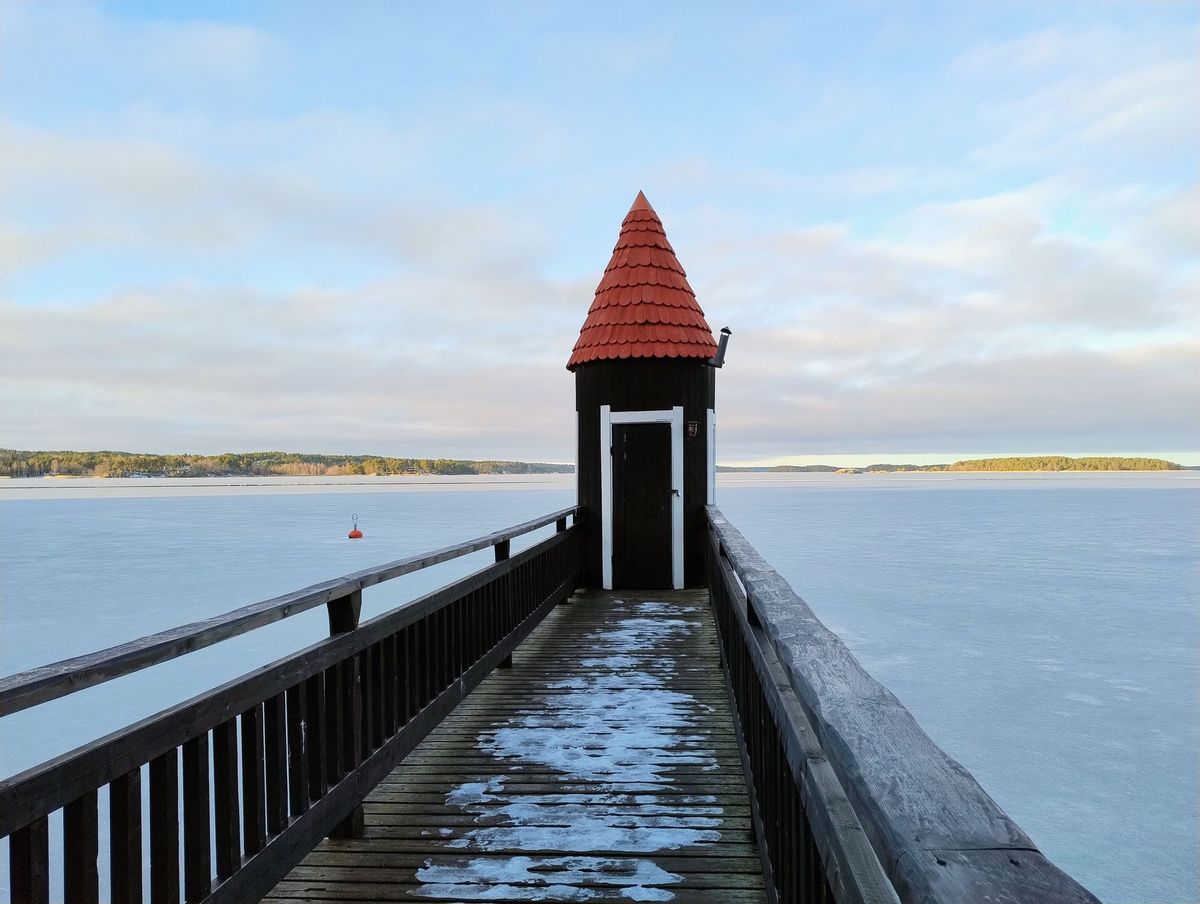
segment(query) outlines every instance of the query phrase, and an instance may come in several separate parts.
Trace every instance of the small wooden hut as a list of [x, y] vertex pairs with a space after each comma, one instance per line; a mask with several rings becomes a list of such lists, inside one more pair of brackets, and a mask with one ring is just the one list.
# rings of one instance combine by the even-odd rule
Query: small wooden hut
[[704, 506], [714, 500], [714, 368], [717, 344], [658, 215], [640, 191], [621, 226], [620, 234], [566, 368], [575, 373], [578, 440], [578, 498], [585, 511], [587, 581], [596, 587], [655, 589], [704, 585]]

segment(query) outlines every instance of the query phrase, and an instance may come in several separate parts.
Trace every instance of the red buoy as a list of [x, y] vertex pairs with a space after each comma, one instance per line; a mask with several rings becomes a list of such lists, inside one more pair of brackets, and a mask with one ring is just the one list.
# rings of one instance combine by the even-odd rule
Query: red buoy
[[363, 532], [358, 529], [357, 522], [358, 515], [356, 514], [352, 514], [353, 528], [348, 534], [348, 538], [353, 539], [358, 539], [363, 537]]

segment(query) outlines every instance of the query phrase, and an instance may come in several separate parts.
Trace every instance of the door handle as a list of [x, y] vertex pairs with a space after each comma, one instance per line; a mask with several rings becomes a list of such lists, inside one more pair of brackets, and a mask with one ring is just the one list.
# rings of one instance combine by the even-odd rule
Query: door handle
[[673, 488], [671, 491], [674, 496], [679, 497], [680, 493], [678, 489]]

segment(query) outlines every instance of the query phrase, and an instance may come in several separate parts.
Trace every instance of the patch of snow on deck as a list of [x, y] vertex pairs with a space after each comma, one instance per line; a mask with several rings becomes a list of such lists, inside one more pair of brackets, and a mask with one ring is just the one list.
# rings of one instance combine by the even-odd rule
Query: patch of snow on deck
[[[589, 673], [552, 683], [538, 710], [477, 735], [477, 748], [502, 761], [552, 769], [577, 782], [585, 782], [599, 794], [505, 794], [506, 774], [457, 786], [447, 796], [447, 802], [475, 815], [476, 827], [448, 843], [448, 847], [490, 850], [651, 853], [719, 841], [723, 810], [712, 795], [661, 795], [671, 782], [670, 769], [687, 764], [709, 772], [720, 767], [696, 730], [698, 711], [712, 711], [687, 693], [667, 688], [664, 675], [646, 669], [672, 671], [679, 664], [664, 655], [664, 644], [681, 641], [696, 628], [692, 621], [669, 617], [696, 608], [651, 601], [636, 604], [635, 613], [587, 635], [595, 653], [582, 662]], [[679, 883], [682, 879], [647, 860], [589, 856], [522, 856], [465, 859], [455, 864], [428, 865], [418, 872], [420, 895], [468, 900], [507, 899], [584, 901], [612, 895], [596, 884], [620, 885], [620, 896], [636, 901], [668, 901], [674, 893], [658, 886]]]
[[682, 878], [647, 861], [638, 859], [587, 857], [539, 857], [517, 856], [510, 858], [476, 858], [453, 864], [433, 864], [430, 859], [416, 874], [416, 878], [425, 884], [415, 889], [415, 894], [431, 897], [457, 897], [478, 900], [503, 899], [571, 901], [588, 901], [600, 897], [611, 898], [611, 890], [587, 886], [608, 886], [620, 896], [632, 901], [667, 901], [673, 898], [672, 892], [656, 886], [678, 883]]

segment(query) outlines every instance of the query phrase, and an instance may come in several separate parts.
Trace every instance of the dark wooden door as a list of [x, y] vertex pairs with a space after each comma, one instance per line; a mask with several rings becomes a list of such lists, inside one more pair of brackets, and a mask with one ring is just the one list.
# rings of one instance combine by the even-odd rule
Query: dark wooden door
[[669, 424], [628, 424], [613, 426], [613, 588], [640, 589], [668, 589], [672, 587], [672, 526], [671, 433]]

